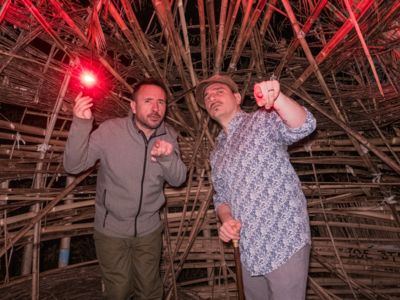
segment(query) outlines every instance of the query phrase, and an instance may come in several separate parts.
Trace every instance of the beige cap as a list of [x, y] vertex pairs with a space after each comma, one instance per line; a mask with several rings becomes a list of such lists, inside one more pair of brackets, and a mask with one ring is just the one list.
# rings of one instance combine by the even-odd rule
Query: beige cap
[[205, 109], [204, 100], [204, 90], [210, 85], [216, 83], [220, 83], [225, 84], [231, 89], [233, 93], [238, 93], [239, 91], [237, 84], [227, 75], [217, 74], [203, 80], [197, 85], [196, 90], [196, 100], [199, 105], [200, 106]]

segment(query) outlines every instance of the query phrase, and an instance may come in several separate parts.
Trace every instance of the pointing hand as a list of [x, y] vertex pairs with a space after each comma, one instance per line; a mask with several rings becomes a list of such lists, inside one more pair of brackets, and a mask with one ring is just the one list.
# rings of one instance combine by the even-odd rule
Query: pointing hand
[[273, 107], [276, 100], [280, 94], [280, 83], [276, 80], [271, 80], [267, 81], [263, 81], [259, 83], [256, 83], [254, 87], [254, 95], [258, 106], [261, 107], [265, 107], [266, 109], [270, 109]]
[[162, 140], [156, 140], [151, 151], [151, 160], [155, 162], [156, 162], [158, 157], [163, 157], [172, 154], [174, 148], [172, 144], [166, 141]]

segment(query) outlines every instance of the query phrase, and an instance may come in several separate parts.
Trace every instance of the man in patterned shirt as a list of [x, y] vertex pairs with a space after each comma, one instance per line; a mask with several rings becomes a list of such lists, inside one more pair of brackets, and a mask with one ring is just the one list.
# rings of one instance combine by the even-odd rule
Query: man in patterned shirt
[[219, 231], [219, 237], [225, 242], [240, 239], [241, 258], [246, 300], [266, 299], [283, 300], [305, 299], [311, 238], [305, 197], [302, 191], [300, 181], [289, 160], [287, 146], [309, 135], [316, 127], [316, 120], [309, 111], [280, 91], [280, 83], [276, 80], [264, 81], [254, 86], [254, 95], [259, 109], [251, 114], [240, 110], [241, 97], [236, 84], [229, 76], [217, 74], [199, 83], [196, 89], [196, 99], [200, 106], [206, 109], [211, 118], [219, 123], [222, 129], [216, 140], [216, 145], [210, 157], [213, 185], [215, 190], [214, 203], [217, 214], [222, 224]]

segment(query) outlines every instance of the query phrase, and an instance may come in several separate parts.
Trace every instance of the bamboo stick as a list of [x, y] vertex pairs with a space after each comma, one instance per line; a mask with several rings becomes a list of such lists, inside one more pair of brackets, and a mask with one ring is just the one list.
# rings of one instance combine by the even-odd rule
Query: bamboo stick
[[214, 69], [214, 73], [219, 73], [221, 68], [222, 55], [223, 39], [224, 35], [226, 18], [228, 2], [227, 0], [222, 0], [220, 12], [218, 31], [218, 40], [216, 44], [215, 58]]
[[241, 0], [232, 0], [234, 1], [229, 1], [230, 3], [227, 20], [227, 24], [226, 24], [224, 32], [223, 45], [223, 50], [221, 55], [224, 56], [226, 52], [229, 42], [234, 25], [240, 6]]
[[[349, 281], [351, 281], [352, 286], [357, 287], [358, 290], [365, 296], [369, 299], [373, 299], [377, 296], [376, 293], [369, 288], [362, 284], [352, 279], [349, 279]], [[322, 258], [317, 256], [318, 257], [316, 257], [319, 262], [325, 266], [331, 264], [321, 261], [323, 260]], [[341, 279], [343, 276], [339, 270], [335, 270], [335, 272]], [[388, 298], [381, 294], [378, 296], [380, 296], [387, 299]]]
[[[43, 143], [45, 146], [43, 151], [41, 152], [40, 159], [44, 159], [47, 149], [50, 138], [52, 135], [58, 115], [64, 99], [71, 77], [72, 69], [70, 68], [65, 75], [63, 83], [61, 85], [59, 95], [55, 103], [53, 112], [48, 125], [46, 131]], [[40, 252], [40, 238], [41, 222], [36, 222], [34, 225], [33, 252], [32, 262], [33, 260], [32, 269], [32, 299], [39, 299], [39, 270], [40, 262], [39, 264]], [[43, 168], [43, 162], [38, 162], [36, 168], [37, 172], [35, 176], [34, 185], [35, 188], [41, 188], [44, 183], [44, 178], [40, 172]], [[40, 204], [38, 203], [34, 205], [33, 210], [36, 213], [38, 213], [40, 209]]]
[[[335, 255], [336, 258], [339, 263], [339, 266], [344, 276], [344, 278], [348, 285], [355, 299], [358, 299], [354, 290], [350, 282], [348, 273], [346, 271], [343, 265], [343, 262], [340, 255], [339, 255], [337, 247], [335, 243], [335, 240], [330, 226], [328, 220], [324, 204], [321, 197], [320, 198], [320, 205], [322, 209], [322, 214], [331, 244], [332, 244]], [[314, 179], [319, 190], [319, 186], [320, 186], [314, 163], [312, 166], [314, 174]], [[312, 156], [312, 152], [310, 150], [310, 156]], [[288, 12], [289, 17], [291, 13], [292, 12]], [[285, 7], [286, 9], [286, 4]]]
[[276, 6], [277, 0], [271, 0], [270, 2], [269, 0], [267, 11], [264, 16], [262, 23], [260, 27], [260, 31], [259, 31], [261, 38], [264, 38], [264, 36], [269, 25], [272, 15], [274, 11], [273, 7]]
[[206, 36], [204, 6], [204, 0], [197, 0], [199, 16], [200, 36], [201, 59], [202, 65], [202, 72], [203, 78], [208, 76], [207, 70], [208, 69], [207, 64], [207, 53]]
[[148, 66], [151, 65], [150, 61], [148, 57], [148, 53], [141, 45], [131, 32], [128, 30], [128, 26], [125, 23], [117, 10], [113, 4], [111, 3], [109, 7], [110, 14], [111, 14], [114, 19], [132, 47], [132, 49], [138, 54], [142, 54], [138, 56], [142, 58], [143, 58], [143, 65], [146, 70], [145, 74], [149, 77], [149, 74], [155, 75], [153, 70]]
[[356, 31], [362, 45], [364, 51], [372, 70], [376, 82], [378, 86], [378, 88], [382, 96], [384, 97], [384, 94], [381, 83], [378, 76], [375, 66], [368, 48], [366, 44], [361, 31], [355, 15], [352, 9], [348, 0], [345, 0], [345, 4], [350, 16], [350, 19]]
[[[46, 132], [46, 129], [42, 129], [34, 126], [19, 124], [12, 122], [1, 120], [0, 121], [0, 128], [11, 130], [18, 132], [22, 132], [32, 134], [34, 135], [45, 136]], [[60, 137], [65, 138], [69, 135], [68, 134], [67, 132], [59, 131], [55, 130], [52, 135], [54, 137]]]
[[240, 30], [237, 38], [235, 47], [228, 69], [228, 73], [233, 73], [236, 67], [237, 63], [238, 60], [241, 54], [242, 46], [248, 40], [243, 40], [245, 39], [244, 35], [245, 35], [246, 26], [249, 19], [252, 7], [253, 1], [254, 0], [248, 0], [245, 9], [245, 14], [241, 24]]
[[[315, 61], [317, 65], [321, 64], [328, 56], [350, 31], [352, 27], [350, 20], [347, 20], [342, 26], [329, 41], [319, 53], [315, 58]], [[372, 0], [363, 0], [358, 3], [356, 10], [357, 12], [356, 16], [359, 20], [367, 11], [369, 9], [373, 2]], [[293, 86], [294, 89], [296, 89], [303, 84], [308, 77], [314, 72], [314, 66], [310, 65], [301, 75], [296, 81]]]
[[211, 46], [214, 51], [211, 52], [215, 53], [215, 49], [217, 44], [217, 35], [215, 15], [214, 4], [215, 6], [214, 0], [206, 0], [207, 17], [209, 25], [209, 32], [211, 44]]
[[22, 0], [22, 1], [36, 19], [49, 34], [54, 40], [58, 47], [65, 52], [68, 56], [72, 58], [73, 56], [71, 52], [64, 44], [57, 34], [54, 31], [50, 25], [45, 19], [39, 11], [33, 4], [30, 0]]
[[333, 299], [341, 299], [332, 293], [320, 286], [314, 279], [309, 276], [308, 275], [308, 280], [311, 287], [318, 296], [319, 297], [321, 297], [318, 299], [324, 299], [328, 300]]
[[[207, 196], [206, 200], [202, 202], [201, 206], [199, 209], [199, 214], [195, 221], [193, 228], [190, 233], [188, 246], [185, 249], [181, 257], [181, 259], [174, 274], [172, 275], [177, 278], [182, 270], [182, 267], [189, 252], [199, 231], [202, 224], [204, 220], [204, 215], [208, 208], [210, 204], [212, 196], [212, 190], [210, 190], [210, 192]], [[166, 299], [169, 299], [171, 296], [171, 289], [169, 289]]]
[[265, 6], [267, 0], [257, 1], [257, 5], [254, 10], [250, 19], [249, 24], [247, 24], [244, 35], [244, 38], [241, 45], [240, 46], [243, 50], [245, 44], [252, 34], [253, 31]]
[[[400, 174], [400, 165], [397, 164], [385, 154], [369, 143], [369, 141], [340, 121], [334, 118], [327, 113], [317, 104], [311, 99], [307, 96], [304, 98], [302, 94], [301, 98], [305, 100], [305, 101], [324, 115], [341, 127], [350, 135], [364, 146], [371, 151], [389, 166], [399, 174]], [[301, 95], [290, 88], [286, 87], [290, 90], [299, 96]]]
[[155, 58], [151, 50], [151, 48], [141, 28], [134, 12], [131, 5], [125, 0], [121, 1], [121, 2], [126, 13], [132, 30], [132, 33], [137, 36], [137, 43], [141, 46], [142, 51], [136, 53], [141, 57], [142, 52], [153, 69], [155, 70], [152, 74], [157, 74], [161, 79], [161, 72], [159, 68]]
[[[317, 4], [312, 14], [306, 21], [300, 30], [306, 34], [309, 32], [311, 28], [314, 23], [318, 18], [328, 1], [326, 0], [320, 0]], [[284, 56], [280, 63], [276, 69], [276, 75], [279, 78], [282, 71], [284, 67], [293, 56], [300, 43], [299, 39], [296, 39], [291, 43]], [[266, 18], [270, 18], [272, 14], [272, 9], [269, 9], [268, 13], [268, 17], [266, 14]], [[263, 28], [260, 30], [260, 34], [264, 35]], [[266, 25], [267, 25], [269, 21], [269, 19], [265, 19]]]
[[[190, 87], [187, 83], [185, 73], [183, 69], [183, 63], [185, 62], [187, 66], [189, 64], [185, 55], [181, 55], [178, 53], [184, 53], [182, 44], [176, 32], [172, 26], [173, 22], [172, 20], [172, 16], [170, 11], [163, 2], [163, 0], [153, 0], [153, 7], [154, 5], [159, 21], [166, 29], [165, 33], [168, 35], [166, 37], [172, 50], [173, 58], [175, 63], [184, 87], [188, 89]], [[200, 112], [196, 102], [195, 103], [194, 97], [187, 97], [189, 111], [191, 114], [193, 120], [198, 120]]]
[[0, 10], [0, 23], [1, 23], [5, 16], [8, 8], [11, 2], [11, 0], [5, 0], [2, 5], [1, 9]]
[[178, 9], [180, 17], [183, 35], [184, 39], [185, 51], [184, 55], [186, 55], [188, 63], [187, 67], [189, 71], [190, 76], [192, 85], [196, 85], [197, 81], [197, 77], [194, 70], [192, 61], [191, 56], [191, 52], [189, 42], [187, 27], [185, 17], [182, 0], [178, 0]]
[[22, 229], [11, 239], [9, 244], [4, 246], [0, 251], [0, 258], [20, 239], [25, 235], [36, 222], [40, 221], [42, 217], [46, 215], [49, 211], [53, 209], [54, 206], [74, 189], [76, 185], [77, 185], [87, 177], [92, 172], [92, 168], [88, 170], [76, 178], [73, 183], [72, 183], [67, 187], [57, 196], [43, 209], [33, 218], [31, 222]]

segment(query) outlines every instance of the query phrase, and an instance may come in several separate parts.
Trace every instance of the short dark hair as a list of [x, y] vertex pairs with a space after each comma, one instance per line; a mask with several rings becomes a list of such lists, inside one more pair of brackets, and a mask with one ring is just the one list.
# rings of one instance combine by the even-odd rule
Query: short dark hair
[[168, 94], [167, 89], [163, 82], [157, 79], [153, 78], [145, 78], [136, 83], [133, 87], [132, 100], [135, 101], [138, 92], [142, 86], [147, 85], [154, 85], [159, 87], [163, 90], [165, 94], [167, 99], [168, 99]]

